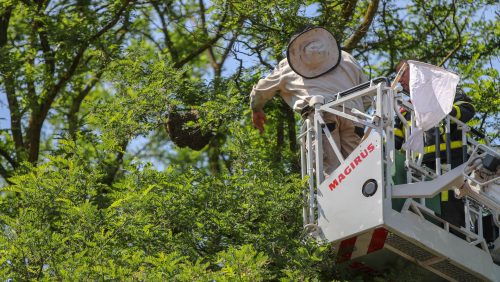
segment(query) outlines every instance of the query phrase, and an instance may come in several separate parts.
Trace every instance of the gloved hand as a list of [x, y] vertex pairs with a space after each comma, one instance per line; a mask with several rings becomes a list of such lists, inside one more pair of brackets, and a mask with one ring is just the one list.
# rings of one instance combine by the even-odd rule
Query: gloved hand
[[262, 111], [252, 111], [252, 119], [254, 126], [258, 129], [261, 134], [264, 132], [264, 125], [267, 121], [265, 113]]

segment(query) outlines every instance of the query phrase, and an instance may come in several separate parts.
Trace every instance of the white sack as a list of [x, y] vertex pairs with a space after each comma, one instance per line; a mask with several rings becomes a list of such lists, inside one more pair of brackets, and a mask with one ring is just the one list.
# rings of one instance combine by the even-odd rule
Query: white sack
[[416, 124], [416, 129], [413, 130], [407, 141], [402, 147], [406, 150], [411, 150], [423, 153], [424, 142], [423, 137], [424, 132], [436, 126], [452, 109], [457, 85], [459, 80], [459, 76], [442, 68], [428, 64], [416, 61], [408, 61], [410, 73], [409, 83], [410, 93], [410, 98], [414, 108]]

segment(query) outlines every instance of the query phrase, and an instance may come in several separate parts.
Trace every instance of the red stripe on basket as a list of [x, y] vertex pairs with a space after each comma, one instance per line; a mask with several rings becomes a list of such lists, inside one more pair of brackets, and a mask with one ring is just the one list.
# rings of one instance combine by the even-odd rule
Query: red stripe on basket
[[352, 253], [354, 249], [357, 238], [357, 236], [355, 236], [348, 239], [344, 240], [340, 243], [339, 250], [337, 256], [337, 262], [339, 263], [344, 262], [350, 259], [352, 255]]
[[367, 252], [367, 254], [381, 249], [384, 247], [385, 242], [387, 238], [388, 232], [387, 230], [381, 227], [379, 227], [373, 231], [373, 233]]

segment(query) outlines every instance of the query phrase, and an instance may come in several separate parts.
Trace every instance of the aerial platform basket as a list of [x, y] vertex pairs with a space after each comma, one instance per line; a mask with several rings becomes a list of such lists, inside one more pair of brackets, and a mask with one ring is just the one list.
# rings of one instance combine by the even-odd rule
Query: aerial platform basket
[[[421, 160], [413, 151], [405, 152], [404, 167], [395, 165], [399, 153], [394, 148], [394, 120], [401, 104], [410, 107], [401, 94], [389, 87], [386, 79], [380, 78], [339, 94], [335, 101], [323, 101], [319, 98], [312, 99], [311, 104], [315, 109], [314, 115], [305, 120], [301, 128], [302, 177], [308, 178], [308, 189], [305, 193], [304, 228], [321, 243], [330, 244], [335, 250], [337, 263], [341, 266], [358, 272], [382, 272], [392, 264], [401, 261], [414, 263], [420, 274], [426, 281], [500, 281], [500, 266], [495, 263], [493, 258], [500, 252], [500, 240], [487, 242], [483, 235], [483, 216], [489, 214], [494, 215], [498, 226], [498, 203], [481, 204], [481, 197], [461, 192], [465, 200], [466, 227], [455, 226], [440, 218], [429, 204], [429, 200], [445, 190], [463, 189], [469, 181], [473, 185], [474, 174], [468, 162], [453, 169], [446, 167], [441, 172], [441, 164], [435, 172], [420, 166]], [[367, 128], [364, 141], [345, 159], [340, 153], [322, 118], [324, 111], [350, 119]], [[325, 178], [322, 165], [322, 138], [327, 138], [329, 144], [342, 163], [334, 172]], [[370, 114], [363, 113], [343, 107], [344, 102], [369, 95], [374, 100]], [[465, 136], [470, 127], [451, 117], [447, 117], [448, 121], [452, 120], [460, 124], [463, 131], [463, 139], [472, 150], [482, 145]], [[486, 182], [490, 191], [500, 189], [497, 178]], [[396, 173], [403, 174], [406, 182], [399, 184], [395, 179]], [[496, 150], [487, 149], [489, 155], [494, 159], [499, 157]], [[480, 195], [489, 199], [486, 192]]]

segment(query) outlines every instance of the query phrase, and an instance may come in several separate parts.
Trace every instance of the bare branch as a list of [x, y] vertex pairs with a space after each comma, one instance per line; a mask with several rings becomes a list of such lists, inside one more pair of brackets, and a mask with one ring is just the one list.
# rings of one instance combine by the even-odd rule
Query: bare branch
[[235, 43], [238, 36], [237, 32], [230, 40], [221, 57], [220, 65], [223, 65], [224, 63], [227, 59]]
[[372, 0], [369, 5], [365, 14], [363, 22], [356, 31], [347, 41], [344, 46], [344, 49], [349, 52], [353, 50], [358, 43], [365, 35], [367, 33], [368, 29], [372, 22], [377, 10], [379, 2], [379, 0]]
[[164, 37], [165, 45], [171, 56], [174, 63], [177, 63], [179, 59], [179, 54], [174, 45], [170, 37], [168, 29], [168, 24], [165, 19], [164, 16], [164, 11], [162, 11], [157, 3], [152, 3], [153, 7], [157, 13], [162, 25], [161, 27]]
[[395, 52], [396, 48], [394, 46], [393, 34], [390, 32], [389, 27], [387, 21], [387, 1], [383, 1], [382, 10], [382, 18], [384, 25], [384, 29], [388, 40], [387, 41], [389, 45], [389, 54], [390, 58], [389, 63], [390, 61], [390, 65], [389, 69], [392, 71], [394, 69], [395, 57]]
[[179, 68], [183, 66], [192, 60], [218, 41], [224, 35], [220, 34], [219, 34], [204, 44], [200, 46], [194, 51], [187, 56], [182, 59], [174, 64], [174, 68]]
[[238, 61], [239, 63], [238, 70], [236, 74], [237, 75], [233, 75], [233, 81], [235, 81], [237, 89], [241, 92], [243, 92], [239, 81], [240, 81], [242, 73], [243, 67], [243, 60], [239, 58], [238, 58], [236, 54], [234, 54], [234, 59]]
[[143, 35], [147, 38], [155, 45], [158, 50], [162, 50], [163, 48], [148, 32], [144, 32], [140, 31], [138, 32]]
[[455, 1], [453, 1], [452, 9], [453, 11], [453, 15], [452, 20], [457, 33], [458, 38], [457, 39], [457, 44], [454, 49], [453, 48], [437, 66], [441, 66], [453, 55], [462, 47], [462, 39], [461, 34], [466, 25], [466, 24], [463, 25], [465, 26], [461, 29], [458, 24], [456, 17], [456, 10]]
[[175, 63], [174, 66], [176, 68], [182, 67], [184, 65], [189, 62], [203, 52], [209, 48], [214, 44], [221, 38], [222, 38], [224, 34], [223, 33], [224, 22], [226, 21], [228, 12], [227, 13], [227, 9], [221, 19], [221, 23], [218, 27], [214, 37], [206, 42], [197, 49], [193, 51], [193, 52], [181, 60]]
[[422, 4], [420, 8], [425, 11], [424, 12], [425, 16], [433, 23], [434, 29], [435, 27], [440, 35], [442, 41], [445, 41], [446, 37], [444, 33], [441, 28], [441, 25], [443, 25], [447, 18], [449, 14], [449, 10], [448, 12], [444, 17], [440, 17], [441, 21], [440, 22], [436, 22], [435, 17], [434, 19], [432, 8], [430, 12], [428, 12], [425, 6], [426, 3], [424, 2], [420, 3]]
[[[200, 14], [201, 21], [202, 25], [202, 29], [204, 33], [208, 39], [209, 35], [206, 24], [206, 19], [205, 14], [206, 10], [204, 5], [203, 0], [199, 0]], [[221, 70], [220, 64], [217, 63], [216, 57], [213, 49], [211, 45], [208, 49], [209, 60], [212, 66], [216, 73], [220, 73], [220, 68]]]
[[452, 49], [438, 65], [438, 66], [442, 66], [447, 60], [459, 50], [462, 46], [461, 42], [459, 42], [458, 45], [456, 45], [454, 49]]
[[254, 52], [248, 53], [240, 51], [237, 52], [239, 53], [250, 57], [256, 55], [259, 60], [260, 63], [265, 66], [269, 69], [272, 70], [274, 67], [262, 57], [262, 53], [264, 48], [264, 44], [256, 45], [258, 46], [250, 46], [248, 42], [246, 41], [242, 41], [238, 40], [237, 42], [243, 45], [248, 49]]

